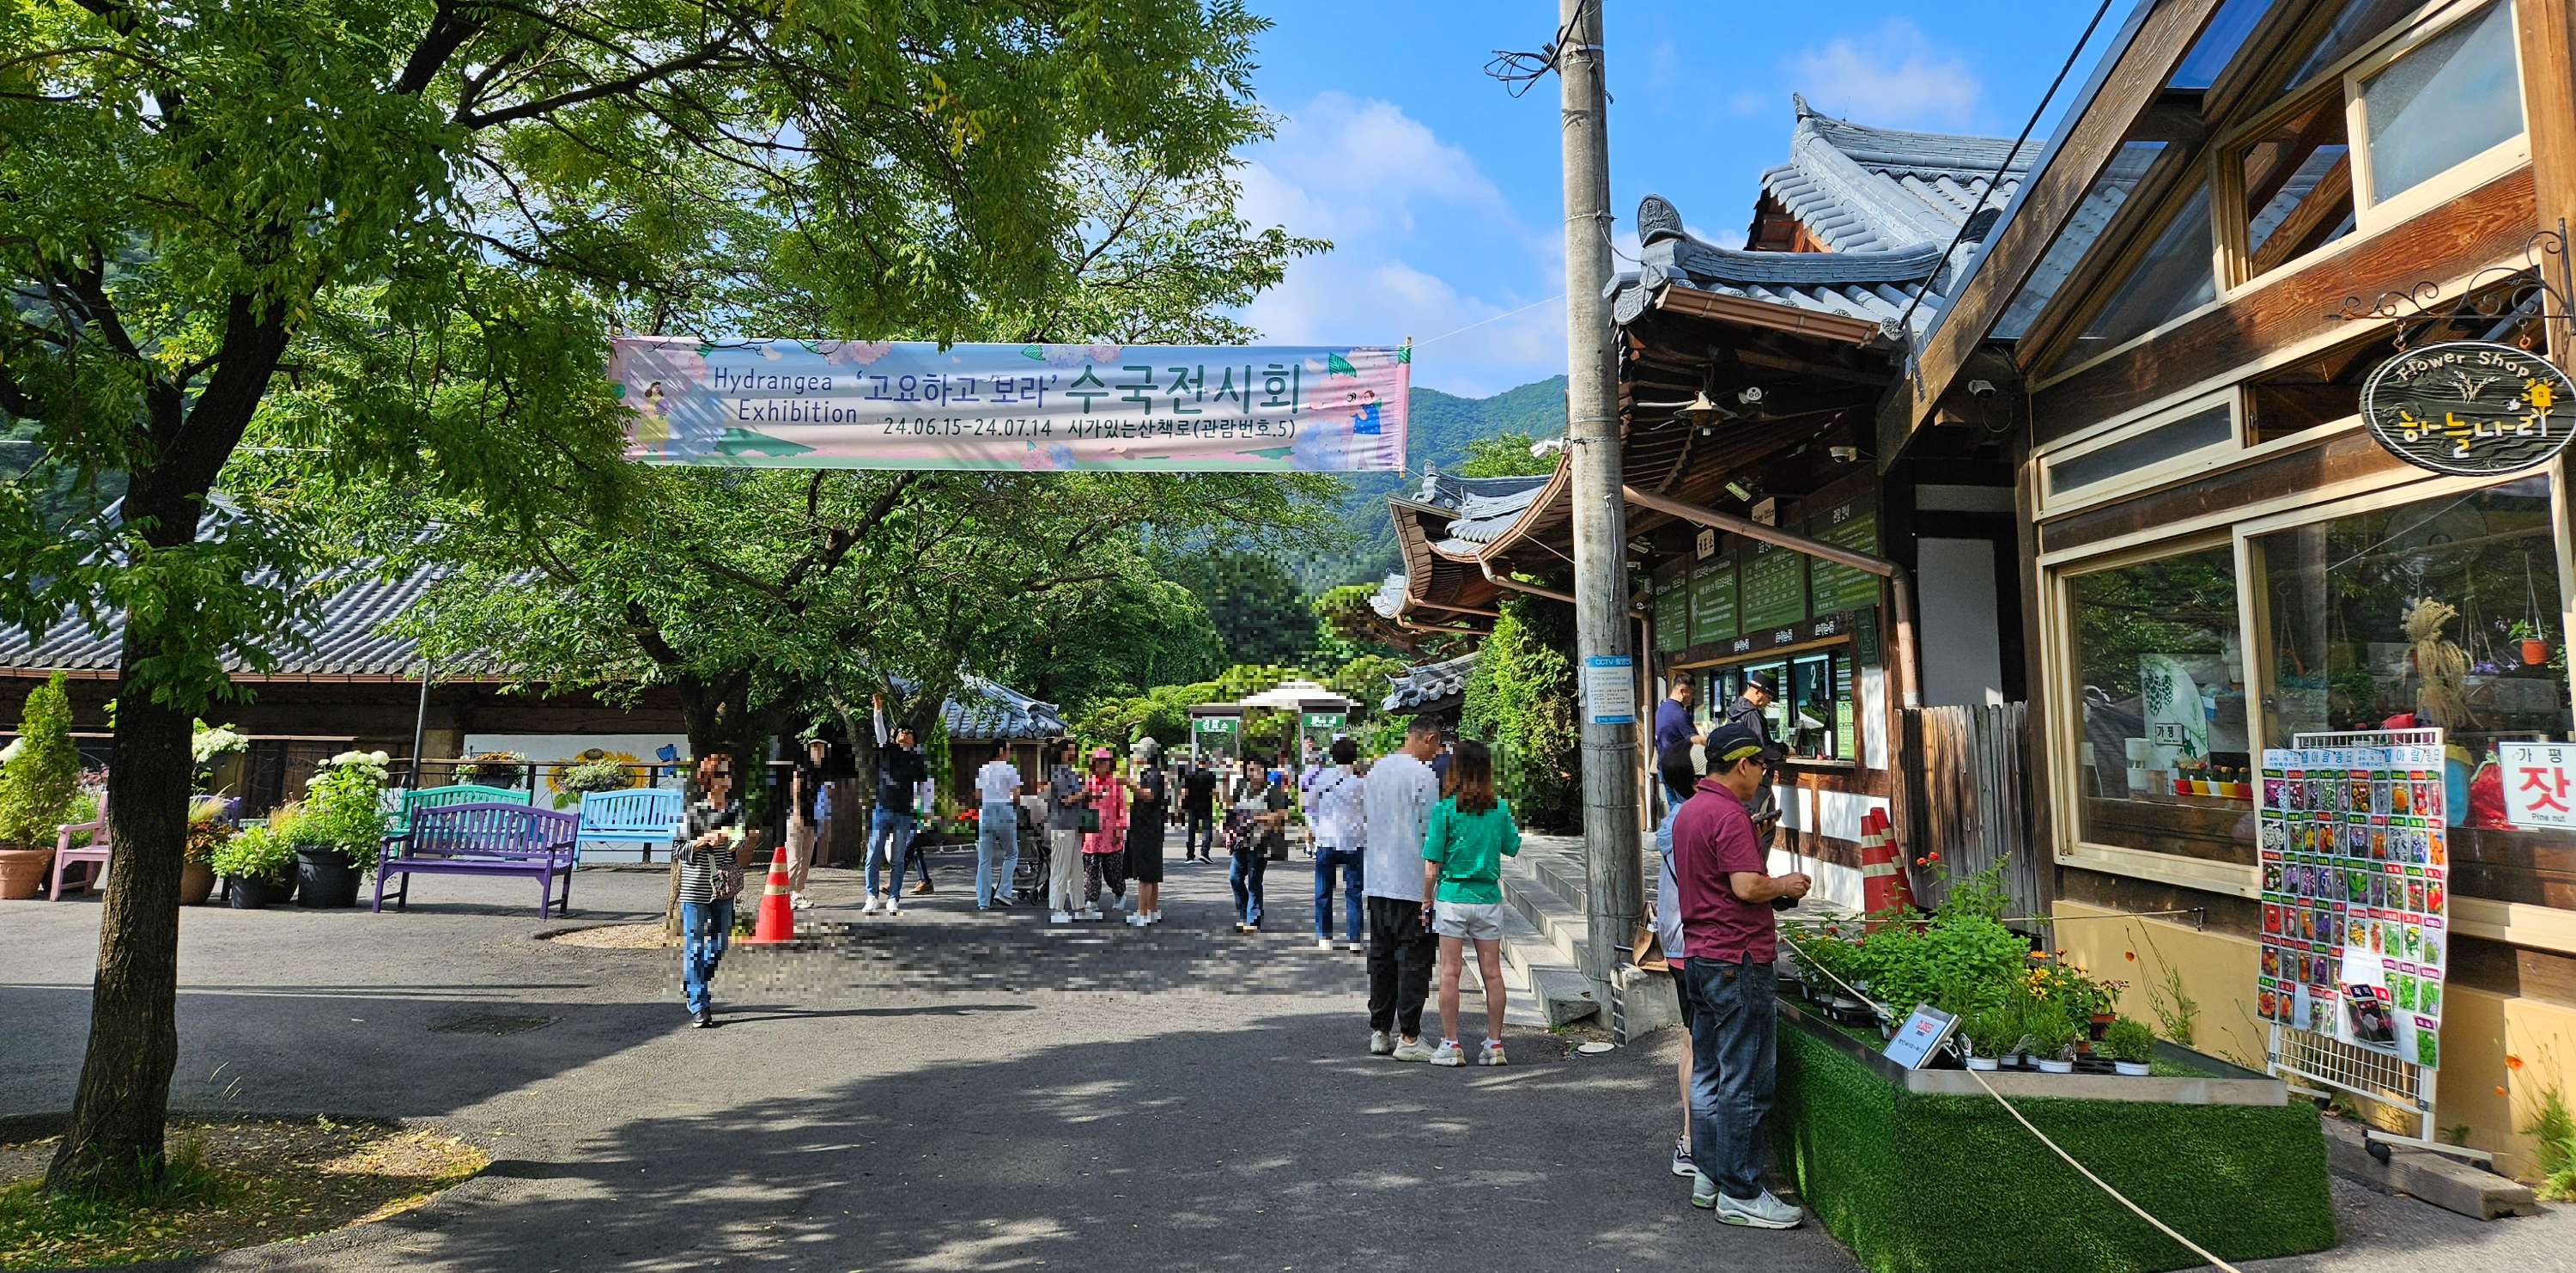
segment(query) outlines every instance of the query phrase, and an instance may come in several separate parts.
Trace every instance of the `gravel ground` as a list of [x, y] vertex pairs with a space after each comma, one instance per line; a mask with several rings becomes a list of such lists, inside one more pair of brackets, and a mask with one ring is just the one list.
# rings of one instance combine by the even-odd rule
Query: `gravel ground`
[[[857, 872], [818, 869], [809, 921], [836, 934], [804, 949], [735, 948], [717, 980], [722, 1029], [685, 1029], [673, 952], [538, 941], [568, 922], [537, 919], [519, 883], [424, 877], [408, 913], [192, 910], [184, 916], [177, 1106], [194, 1110], [391, 1117], [435, 1122], [490, 1149], [493, 1168], [417, 1212], [306, 1243], [242, 1250], [180, 1267], [233, 1270], [780, 1268], [789, 1270], [1534, 1268], [1848, 1270], [1858, 1267], [1820, 1228], [1764, 1234], [1716, 1225], [1664, 1168], [1674, 1124], [1674, 1032], [1599, 1058], [1572, 1056], [1568, 1039], [1515, 1030], [1507, 1069], [1442, 1070], [1366, 1057], [1361, 957], [1313, 950], [1302, 862], [1272, 872], [1273, 932], [1231, 935], [1222, 868], [1171, 862], [1164, 926], [1050, 925], [1028, 910], [975, 915], [968, 855], [939, 858], [939, 891], [892, 919], [860, 916]], [[0, 1116], [66, 1108], [84, 1041], [95, 904], [0, 905], [9, 957], [0, 999]], [[2256, 1267], [2290, 1273], [2571, 1268], [2576, 1235], [2565, 1214], [2487, 1225], [2338, 1184], [2347, 1242], [2335, 1252]], [[657, 871], [583, 871], [572, 924], [640, 923], [657, 918], [665, 887]]]

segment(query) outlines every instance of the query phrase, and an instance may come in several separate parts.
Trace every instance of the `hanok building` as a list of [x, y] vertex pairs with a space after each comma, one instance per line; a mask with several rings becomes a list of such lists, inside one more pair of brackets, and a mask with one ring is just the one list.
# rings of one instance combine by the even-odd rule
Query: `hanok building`
[[2463, 1127], [2466, 1145], [2521, 1166], [2515, 1134], [2542, 1091], [2567, 1087], [2576, 1038], [2576, 830], [2565, 816], [2571, 722], [2567, 655], [2571, 555], [2563, 377], [2569, 346], [2566, 224], [2576, 213], [2576, 97], [2564, 0], [2176, 0], [2138, 6], [1912, 358], [1878, 422], [1875, 452], [1892, 474], [1964, 420], [2007, 435], [2021, 536], [2008, 657], [2030, 694], [2031, 849], [2044, 860], [2056, 941], [2099, 974], [2129, 978], [2132, 1013], [2179, 990], [2198, 1002], [2198, 1046], [2363, 1095], [2376, 1117], [2410, 1135]]

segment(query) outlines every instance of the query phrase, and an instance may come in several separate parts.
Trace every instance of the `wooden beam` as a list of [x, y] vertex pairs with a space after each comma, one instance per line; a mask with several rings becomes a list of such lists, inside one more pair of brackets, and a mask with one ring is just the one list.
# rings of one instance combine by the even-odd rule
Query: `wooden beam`
[[2017, 211], [1994, 238], [1967, 286], [1956, 296], [1917, 358], [1914, 374], [1898, 385], [1881, 420], [1879, 455], [1882, 467], [1895, 462], [1908, 438], [1997, 321], [2119, 149], [2137, 120], [2156, 103], [2162, 87], [2222, 0], [2174, 0], [2150, 12], [2044, 170], [2028, 178]]
[[2523, 263], [2533, 220], [2533, 172], [2524, 167], [2354, 247], [2286, 272], [2151, 340], [2040, 389], [2032, 395], [2032, 415], [2045, 441], [2133, 409], [2343, 326], [2331, 316], [2348, 296], [2371, 298], [2430, 279], [2450, 290], [2489, 266]]
[[1749, 349], [1738, 349], [1738, 360], [1748, 365], [1873, 387], [1882, 388], [1894, 382], [1895, 376], [1884, 373], [1874, 373]]
[[1875, 321], [1825, 313], [1698, 290], [1669, 283], [1657, 296], [1655, 308], [1732, 324], [1800, 334], [1840, 344], [1863, 345], [1879, 337], [1882, 327]]
[[[2576, 15], [2564, 0], [2523, 0], [2516, 8], [2527, 122], [2535, 181], [2535, 229], [2556, 232], [2564, 221], [2576, 233]], [[2549, 323], [2551, 347], [2561, 366], [2576, 365], [2576, 336], [2566, 323]]]

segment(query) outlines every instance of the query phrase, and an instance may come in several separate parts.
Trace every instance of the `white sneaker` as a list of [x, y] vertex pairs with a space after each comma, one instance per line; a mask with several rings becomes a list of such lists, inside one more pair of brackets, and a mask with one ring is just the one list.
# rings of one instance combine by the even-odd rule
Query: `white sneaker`
[[1442, 1041], [1430, 1058], [1430, 1065], [1447, 1067], [1460, 1067], [1466, 1064], [1463, 1052], [1459, 1044], [1454, 1041]]
[[1151, 922], [1147, 916], [1140, 914], [1126, 916], [1124, 923], [1129, 926], [1141, 927], [1145, 926]]
[[1694, 1181], [1691, 1203], [1693, 1207], [1704, 1210], [1712, 1209], [1716, 1204], [1718, 1196], [1718, 1189], [1713, 1179], [1693, 1169], [1682, 1174], [1690, 1175]]
[[1426, 1039], [1417, 1038], [1410, 1040], [1399, 1040], [1391, 1054], [1394, 1060], [1404, 1062], [1423, 1062], [1433, 1060], [1437, 1054], [1435, 1047]]
[[1686, 1139], [1676, 1138], [1671, 1161], [1671, 1171], [1674, 1176], [1686, 1178], [1698, 1176]]
[[1097, 921], [1103, 918], [1103, 914], [1098, 908], [1087, 906], [1076, 913], [1076, 918], [1085, 921]]
[[1329, 938], [1319, 938], [1317, 941], [1317, 949], [1324, 951], [1330, 951], [1335, 949], [1335, 943]]
[[895, 895], [889, 894], [885, 899], [884, 913], [889, 916], [899, 915], [900, 911], [899, 901]]
[[1394, 1052], [1394, 1040], [1388, 1031], [1377, 1030], [1371, 1032], [1368, 1045], [1369, 1054], [1375, 1056], [1388, 1056]]
[[1477, 1064], [1485, 1066], [1502, 1066], [1508, 1063], [1502, 1042], [1491, 1038], [1485, 1041], [1478, 1058]]
[[1766, 1229], [1790, 1229], [1798, 1226], [1803, 1220], [1803, 1210], [1777, 1198], [1765, 1189], [1755, 1199], [1743, 1200], [1721, 1195], [1716, 1200], [1714, 1209], [1719, 1220], [1727, 1224]]
[[1346, 943], [1346, 948], [1349, 953], [1365, 953], [1365, 943], [1355, 940]]
[[1072, 915], [1062, 910], [1056, 910], [1051, 913], [1049, 921], [1052, 924], [1066, 924], [1072, 922]]
[[879, 909], [879, 897], [871, 892], [863, 906], [862, 915], [875, 915]]
[[802, 893], [791, 893], [791, 908], [796, 909], [810, 909], [813, 903]]

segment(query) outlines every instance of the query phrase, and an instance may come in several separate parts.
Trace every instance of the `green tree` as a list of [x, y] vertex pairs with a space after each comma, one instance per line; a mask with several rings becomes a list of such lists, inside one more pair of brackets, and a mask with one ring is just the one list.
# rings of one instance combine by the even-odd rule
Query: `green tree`
[[1166, 575], [1202, 599], [1217, 630], [1223, 635], [1228, 658], [1237, 665], [1303, 664], [1313, 648], [1318, 624], [1294, 577], [1271, 555], [1241, 548], [1173, 554], [1162, 566]]
[[[472, 499], [498, 523], [576, 510], [609, 520], [620, 431], [600, 369], [606, 330], [712, 330], [760, 308], [779, 279], [809, 329], [947, 339], [1060, 292], [1085, 212], [1058, 176], [1066, 163], [1107, 151], [1141, 172], [1208, 172], [1262, 122], [1247, 92], [1254, 19], [1232, 0], [971, 0], [902, 7], [641, 0], [613, 5], [405, 0], [242, 6], [191, 0], [26, 0], [0, 10], [0, 264], [17, 304], [0, 322], [0, 425], [41, 445], [0, 497], [0, 617], [39, 631], [62, 619], [124, 622], [110, 835], [118, 857], [104, 908], [90, 1039], [71, 1121], [47, 1175], [57, 1190], [158, 1178], [175, 1033], [177, 895], [195, 714], [230, 689], [226, 663], [268, 668], [312, 599], [300, 591], [313, 541], [296, 535], [292, 504], [319, 487], [239, 472], [235, 450], [255, 428], [337, 478], [373, 476], [438, 498]], [[86, 516], [122, 488], [116, 520]], [[208, 502], [219, 485], [244, 496], [223, 510]]]
[[0, 768], [0, 844], [43, 847], [52, 845], [56, 830], [78, 793], [81, 764], [71, 733], [72, 712], [66, 688], [66, 674], [58, 669], [42, 684], [30, 690], [25, 701], [14, 755]]
[[1527, 594], [1513, 594], [1499, 601], [1500, 615], [1465, 686], [1461, 725], [1465, 734], [1499, 746], [1508, 758], [1501, 774], [1504, 795], [1525, 823], [1541, 827], [1577, 829], [1580, 815], [1580, 736], [1575, 713], [1575, 680], [1568, 652], [1574, 644], [1571, 607]]
[[1390, 678], [1403, 673], [1406, 666], [1401, 660], [1381, 654], [1363, 653], [1346, 661], [1325, 683], [1333, 692], [1360, 704], [1355, 720], [1371, 716], [1390, 691]]
[[1553, 455], [1532, 455], [1535, 440], [1528, 434], [1514, 431], [1470, 440], [1467, 445], [1465, 458], [1456, 469], [1460, 476], [1478, 478], [1543, 475], [1553, 472], [1557, 462]]

